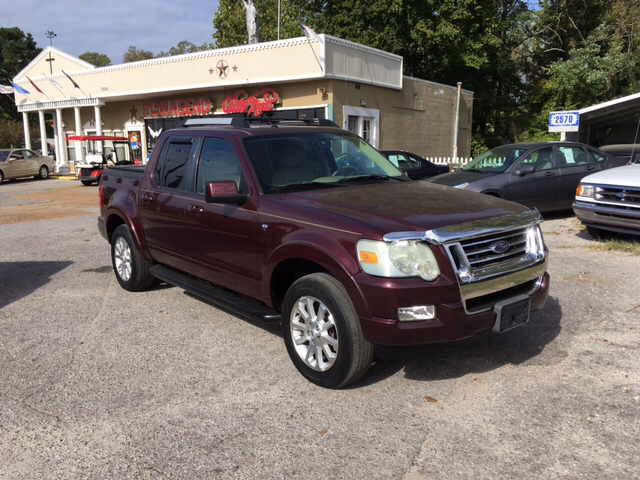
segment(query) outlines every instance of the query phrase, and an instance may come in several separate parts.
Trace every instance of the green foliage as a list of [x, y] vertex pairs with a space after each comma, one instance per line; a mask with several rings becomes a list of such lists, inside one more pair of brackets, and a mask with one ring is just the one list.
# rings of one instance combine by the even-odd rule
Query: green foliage
[[[216, 49], [246, 44], [248, 40], [245, 11], [241, 0], [220, 0], [219, 7], [215, 14], [213, 24], [215, 31], [213, 35]], [[316, 21], [314, 19], [321, 14], [321, 2], [300, 0], [281, 1], [280, 30], [280, 39], [299, 37], [304, 35], [300, 22], [307, 23], [313, 29]], [[259, 15], [258, 23], [260, 36], [263, 42], [278, 40], [278, 10], [277, 3], [272, 0], [255, 0], [254, 3]]]
[[[5, 85], [9, 85], [16, 75], [26, 67], [43, 49], [39, 48], [30, 33], [26, 34], [16, 26], [11, 28], [0, 28], [0, 84]], [[11, 98], [4, 95], [0, 95], [0, 119], [8, 119], [19, 120], [20, 116]]]
[[[24, 134], [24, 127], [22, 122], [6, 119], [0, 119], [0, 148], [15, 148], [23, 146], [25, 141]], [[30, 123], [30, 133], [32, 140], [36, 141], [39, 137], [39, 129], [34, 124]]]
[[153, 52], [147, 50], [139, 49], [134, 46], [130, 46], [126, 52], [123, 57], [123, 62], [127, 63], [146, 60], [154, 58]]
[[111, 59], [105, 54], [94, 52], [90, 52], [88, 51], [78, 56], [80, 59], [92, 64], [97, 67], [102, 67], [106, 66], [111, 65]]

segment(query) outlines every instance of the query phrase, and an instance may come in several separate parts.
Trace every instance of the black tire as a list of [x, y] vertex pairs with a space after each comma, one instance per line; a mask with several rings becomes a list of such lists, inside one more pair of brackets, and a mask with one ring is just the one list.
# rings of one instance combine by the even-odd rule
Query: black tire
[[586, 228], [588, 233], [592, 238], [596, 240], [601, 239], [605, 237], [605, 235], [603, 231], [595, 227], [591, 226], [587, 226]]
[[36, 179], [47, 179], [49, 175], [49, 170], [47, 166], [46, 165], [42, 165], [39, 170], [38, 175], [35, 176]]
[[[365, 374], [372, 363], [374, 352], [373, 345], [364, 338], [355, 308], [343, 285], [333, 277], [324, 273], [315, 273], [303, 277], [294, 282], [285, 295], [282, 312], [283, 337], [290, 357], [298, 371], [311, 382], [326, 388], [340, 388], [357, 380]], [[310, 304], [315, 314], [324, 306], [327, 311], [322, 317], [322, 326], [316, 322], [291, 322], [296, 318], [304, 320], [299, 309], [303, 308], [308, 314]], [[307, 361], [308, 355], [314, 345], [316, 356]], [[332, 359], [328, 357], [324, 347], [336, 356]], [[299, 303], [306, 296], [307, 303]], [[321, 357], [318, 361], [318, 351]]]
[[4, 180], [4, 175], [2, 171], [0, 169], [0, 185]]
[[95, 182], [86, 180], [81, 180], [82, 185], [87, 186], [89, 186], [93, 184]]
[[111, 250], [112, 264], [116, 278], [121, 287], [126, 290], [134, 292], [146, 289], [153, 283], [154, 277], [150, 274], [150, 269], [152, 262], [144, 258], [137, 249], [134, 242], [129, 228], [125, 225], [119, 225], [114, 232], [111, 241]]

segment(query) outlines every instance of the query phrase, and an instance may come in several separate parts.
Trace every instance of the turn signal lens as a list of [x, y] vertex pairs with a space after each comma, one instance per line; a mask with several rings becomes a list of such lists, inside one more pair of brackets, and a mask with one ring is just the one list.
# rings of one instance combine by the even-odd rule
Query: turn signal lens
[[363, 263], [379, 264], [378, 256], [376, 253], [372, 252], [360, 251], [360, 261]]
[[591, 185], [585, 185], [581, 184], [577, 187], [576, 192], [576, 196], [587, 197], [593, 197], [594, 195], [594, 187]]

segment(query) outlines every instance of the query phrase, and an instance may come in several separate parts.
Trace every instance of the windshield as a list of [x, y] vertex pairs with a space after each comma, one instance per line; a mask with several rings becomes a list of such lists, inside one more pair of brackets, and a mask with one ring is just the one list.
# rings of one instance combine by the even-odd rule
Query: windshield
[[518, 148], [507, 146], [501, 146], [489, 150], [476, 158], [462, 168], [465, 171], [472, 171], [484, 173], [502, 173], [518, 158], [528, 149], [524, 148]]
[[324, 132], [311, 133], [307, 131], [293, 134], [258, 136], [245, 139], [245, 146], [264, 193], [275, 193], [297, 189], [307, 190], [338, 187], [349, 183], [406, 180], [404, 174], [376, 150], [358, 136], [347, 132], [328, 133]]

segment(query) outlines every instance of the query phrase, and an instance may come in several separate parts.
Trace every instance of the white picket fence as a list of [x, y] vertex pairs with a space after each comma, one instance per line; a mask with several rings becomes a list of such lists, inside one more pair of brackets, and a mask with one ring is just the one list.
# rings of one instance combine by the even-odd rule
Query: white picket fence
[[429, 161], [433, 163], [438, 165], [463, 166], [469, 163], [473, 158], [471, 157], [424, 157]]

